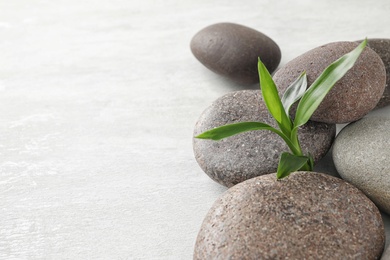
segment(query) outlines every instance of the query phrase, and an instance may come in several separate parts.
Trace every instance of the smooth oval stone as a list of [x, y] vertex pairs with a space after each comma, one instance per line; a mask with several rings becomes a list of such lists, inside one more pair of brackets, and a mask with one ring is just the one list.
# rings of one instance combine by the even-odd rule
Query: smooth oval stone
[[260, 32], [242, 25], [231, 23], [219, 23], [207, 27], [198, 32], [192, 39], [190, 44], [191, 50], [195, 57], [205, 66], [214, 72], [230, 79], [240, 84], [251, 84], [258, 83], [259, 79], [257, 67], [258, 57], [260, 57], [269, 71], [272, 72], [276, 69], [281, 59], [281, 53], [279, 47], [272, 39]]
[[[384, 64], [378, 54], [370, 48], [366, 47], [352, 69], [347, 72], [343, 78], [339, 80], [327, 95], [312, 116], [310, 120], [329, 123], [345, 123], [355, 121], [361, 118], [368, 113], [377, 105], [383, 94], [386, 82], [386, 73]], [[299, 56], [286, 64], [286, 65], [276, 72], [273, 78], [278, 88], [280, 93], [284, 93], [288, 86], [305, 70], [307, 74], [308, 84], [309, 87], [325, 69], [328, 66], [343, 55], [353, 50], [358, 44], [354, 42], [336, 42], [324, 45], [311, 50]]]
[[385, 118], [366, 117], [343, 128], [336, 138], [333, 149], [333, 158], [336, 169], [342, 178], [351, 183], [361, 190], [384, 211], [390, 215], [390, 118]]
[[378, 208], [359, 190], [352, 185], [338, 178], [324, 174], [311, 172], [297, 172], [284, 179], [277, 181], [274, 174], [265, 175], [248, 180], [233, 187], [228, 190], [218, 198], [206, 216], [197, 237], [193, 259], [379, 259], [385, 244], [385, 238], [384, 225]]
[[[281, 152], [289, 151], [288, 147], [278, 135], [270, 131], [263, 130], [246, 132], [217, 141], [198, 139], [193, 139], [193, 147], [196, 160], [205, 173], [218, 183], [230, 187], [245, 180], [258, 176], [271, 173], [276, 171]], [[216, 127], [228, 124], [247, 121], [254, 121], [266, 123], [276, 127], [275, 121], [269, 113], [263, 100], [260, 90], [243, 90], [226, 94], [215, 101], [201, 115], [195, 126], [194, 133], [195, 136], [203, 132]], [[299, 139], [304, 153], [310, 152], [317, 163], [327, 152], [330, 148], [335, 136], [335, 125], [308, 121], [299, 131]]]
[[368, 39], [368, 46], [372, 49], [379, 55], [383, 62], [385, 66], [386, 72], [386, 85], [385, 90], [379, 102], [376, 107], [377, 108], [381, 108], [390, 105], [390, 39]]

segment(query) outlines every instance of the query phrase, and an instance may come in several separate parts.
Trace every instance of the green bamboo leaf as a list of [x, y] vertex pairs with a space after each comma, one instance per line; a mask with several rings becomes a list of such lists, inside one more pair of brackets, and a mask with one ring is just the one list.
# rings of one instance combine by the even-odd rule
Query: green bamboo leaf
[[283, 134], [278, 130], [267, 124], [259, 122], [239, 122], [241, 123], [236, 123], [222, 126], [212, 129], [195, 136], [195, 138], [204, 139], [218, 140], [241, 133], [254, 130], [269, 130], [274, 132], [280, 135], [281, 134]]
[[335, 84], [339, 80], [346, 74], [348, 70], [352, 68], [358, 58], [365, 47], [367, 42], [366, 38], [361, 44], [352, 51], [346, 54], [334, 62], [326, 68], [323, 72], [315, 81], [305, 93], [302, 98], [298, 105], [294, 123], [294, 128], [304, 125], [310, 118], [314, 112], [318, 107], [327, 94]]
[[270, 113], [274, 117], [283, 133], [289, 136], [291, 132], [292, 124], [291, 120], [286, 113], [280, 98], [275, 84], [270, 74], [265, 66], [259, 58], [258, 61], [258, 69], [260, 80], [261, 91], [266, 105]]
[[288, 137], [284, 133], [273, 127], [267, 124], [259, 122], [240, 122], [238, 123], [230, 124], [218, 127], [204, 132], [194, 137], [200, 139], [208, 139], [217, 141], [234, 135], [249, 131], [258, 130], [268, 130], [273, 132], [279, 135], [285, 142], [293, 153], [299, 153], [298, 149]]
[[281, 155], [277, 171], [277, 179], [281, 179], [288, 176], [291, 173], [300, 170], [309, 160], [309, 158], [305, 156], [299, 156], [291, 154], [287, 152], [285, 152]]
[[290, 107], [303, 96], [306, 90], [307, 86], [307, 79], [306, 74], [304, 71], [286, 90], [281, 99], [284, 109], [288, 115], [289, 113]]
[[312, 170], [314, 167], [314, 160], [313, 156], [309, 153], [308, 154], [309, 162], [308, 160], [309, 164], [309, 166]]

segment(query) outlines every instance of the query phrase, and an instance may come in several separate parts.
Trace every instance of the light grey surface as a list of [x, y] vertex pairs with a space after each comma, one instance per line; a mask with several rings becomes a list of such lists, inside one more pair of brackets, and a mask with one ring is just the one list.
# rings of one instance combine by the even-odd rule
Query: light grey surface
[[386, 248], [388, 249], [383, 253], [381, 260], [390, 260], [390, 247]]
[[351, 183], [362, 191], [387, 214], [390, 214], [390, 167], [389, 163], [390, 153], [390, 119], [378, 117], [366, 117], [345, 127], [338, 135], [333, 145], [333, 161], [340, 176], [345, 180]]
[[[197, 232], [205, 215], [213, 202], [225, 189], [212, 181], [200, 170], [193, 156], [191, 142], [193, 127], [199, 115], [214, 100], [225, 93], [241, 88], [206, 70], [192, 55], [189, 48], [191, 37], [202, 28], [213, 23], [226, 21], [239, 23], [259, 30], [274, 39], [283, 51], [281, 65], [309, 49], [331, 41], [360, 39], [364, 37], [390, 37], [390, 3], [386, 0], [374, 1], [310, 1], [306, 0], [294, 1], [205, 1], [151, 0], [139, 1], [117, 0], [86, 1], [70, 0], [16, 0], [10, 1], [0, 0], [0, 259], [191, 259]], [[377, 112], [388, 116], [390, 107]]]

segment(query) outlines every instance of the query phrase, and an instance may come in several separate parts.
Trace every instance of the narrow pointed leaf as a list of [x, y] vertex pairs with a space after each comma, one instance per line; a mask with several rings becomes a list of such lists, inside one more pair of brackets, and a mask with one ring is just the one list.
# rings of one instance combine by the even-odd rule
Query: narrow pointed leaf
[[288, 136], [291, 131], [292, 123], [289, 117], [286, 113], [280, 98], [275, 84], [270, 74], [259, 58], [258, 63], [258, 70], [260, 79], [261, 91], [266, 105], [270, 113], [274, 117], [282, 131], [284, 133]]
[[366, 45], [368, 39], [365, 39], [361, 44], [352, 51], [346, 54], [337, 60], [327, 67], [324, 71], [315, 81], [305, 93], [302, 98], [298, 105], [294, 123], [294, 127], [298, 127], [305, 124], [310, 118], [314, 112], [318, 107], [327, 94], [335, 84], [339, 80], [346, 74], [348, 70], [352, 68], [358, 58]]
[[313, 156], [309, 153], [308, 155], [309, 161], [308, 160], [310, 168], [313, 169], [314, 167], [314, 160]]
[[234, 135], [249, 131], [258, 130], [268, 130], [273, 132], [279, 135], [285, 142], [293, 153], [297, 153], [297, 149], [288, 137], [284, 133], [279, 130], [274, 128], [267, 124], [259, 122], [239, 122], [241, 123], [236, 123], [222, 126], [206, 131], [194, 137], [200, 139], [209, 139], [217, 141]]
[[239, 122], [241, 123], [237, 123], [226, 125], [212, 129], [202, 133], [194, 138], [205, 139], [220, 140], [227, 137], [235, 135], [241, 133], [254, 130], [269, 130], [277, 133], [280, 134], [281, 132], [267, 124], [259, 122]]
[[307, 86], [307, 79], [306, 74], [304, 71], [286, 90], [281, 100], [285, 111], [286, 111], [286, 114], [289, 114], [290, 107], [303, 96], [306, 90]]
[[277, 171], [277, 179], [281, 179], [288, 176], [291, 173], [299, 170], [300, 169], [308, 162], [309, 158], [305, 156], [298, 156], [291, 154], [287, 152], [285, 152], [281, 155]]

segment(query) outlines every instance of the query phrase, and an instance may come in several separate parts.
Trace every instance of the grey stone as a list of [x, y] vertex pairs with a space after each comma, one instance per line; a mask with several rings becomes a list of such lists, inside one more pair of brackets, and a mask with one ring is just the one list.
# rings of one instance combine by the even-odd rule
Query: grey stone
[[190, 44], [191, 50], [195, 57], [205, 66], [216, 73], [226, 77], [238, 83], [247, 85], [259, 82], [259, 78], [257, 68], [258, 57], [260, 57], [269, 71], [272, 72], [276, 69], [281, 59], [281, 53], [279, 47], [272, 39], [260, 32], [248, 27], [237, 24], [229, 23], [218, 23], [207, 27], [198, 32], [192, 39]]
[[342, 178], [351, 183], [360, 189], [384, 211], [390, 215], [390, 122], [390, 118], [383, 118], [367, 117], [351, 124], [342, 129], [335, 141], [333, 149], [333, 159], [337, 170]]
[[[310, 120], [329, 123], [346, 123], [358, 120], [371, 111], [377, 105], [383, 94], [386, 83], [386, 73], [384, 64], [378, 54], [370, 48], [366, 48], [361, 55], [352, 69], [340, 80], [335, 85], [322, 102], [311, 118]], [[334, 42], [313, 49], [301, 55], [289, 62], [283, 67], [276, 72], [273, 78], [280, 92], [283, 93], [290, 84], [304, 71], [306, 71], [308, 79], [309, 87], [314, 81], [324, 70], [329, 65], [343, 55], [353, 50], [359, 44], [355, 42]]]
[[383, 254], [381, 260], [390, 260], [390, 247], [389, 245]]
[[368, 46], [376, 52], [381, 58], [385, 66], [386, 72], [386, 85], [385, 90], [379, 102], [376, 107], [377, 108], [381, 108], [390, 105], [390, 39], [368, 39]]
[[310, 172], [299, 172], [291, 174], [288, 178], [277, 181], [274, 174], [265, 175], [248, 180], [229, 189], [215, 202], [205, 217], [197, 237], [193, 259], [367, 259], [378, 259], [382, 253], [385, 243], [384, 225], [378, 208], [359, 190], [352, 185], [340, 179], [325, 174]]
[[[243, 133], [218, 141], [194, 139], [193, 144], [195, 157], [198, 163], [205, 173], [217, 182], [228, 187], [232, 186], [243, 181], [257, 176], [275, 172], [279, 161], [280, 154], [285, 151], [289, 151], [289, 148], [279, 136], [271, 131], [262, 130]], [[195, 136], [210, 129], [227, 124], [248, 121], [252, 121], [263, 122], [276, 127], [276, 123], [269, 113], [263, 100], [260, 90], [243, 90], [226, 94], [215, 101], [201, 115], [195, 126], [194, 133]], [[299, 138], [304, 153], [310, 152], [317, 163], [327, 152], [330, 148], [335, 136], [335, 125], [308, 121], [308, 123], [299, 130]]]

